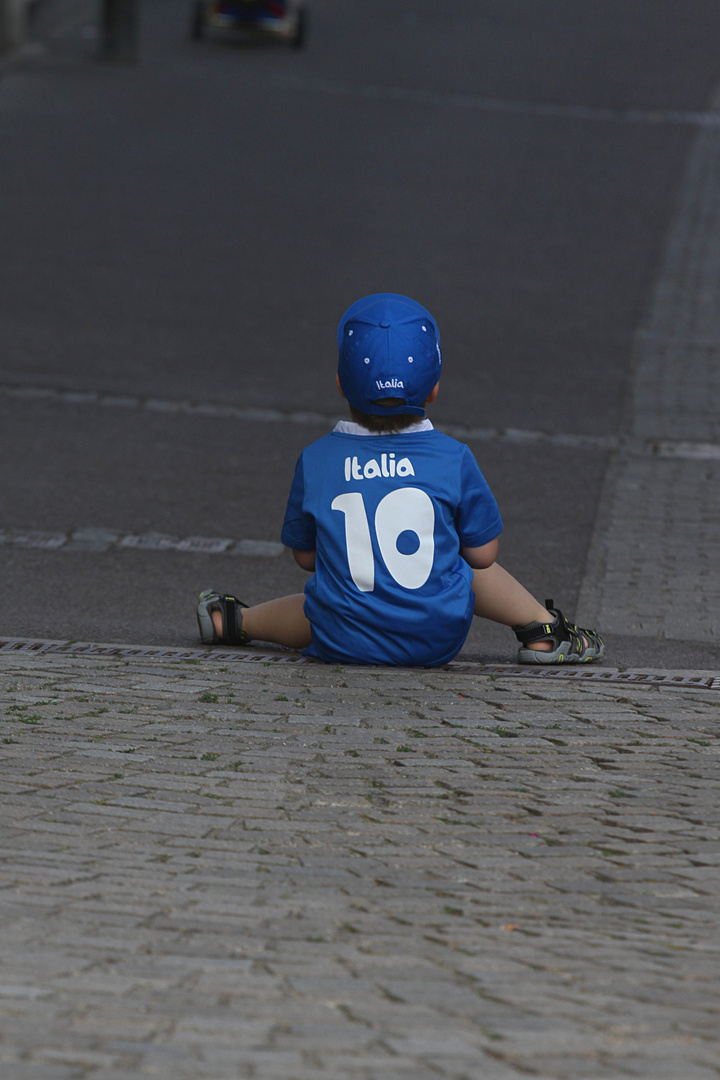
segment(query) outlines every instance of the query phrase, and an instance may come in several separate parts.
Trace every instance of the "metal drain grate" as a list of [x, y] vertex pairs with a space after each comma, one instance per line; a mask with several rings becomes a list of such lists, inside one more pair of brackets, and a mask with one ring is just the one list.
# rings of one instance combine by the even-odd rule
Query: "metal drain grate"
[[[132, 645], [3, 638], [0, 642], [0, 655], [36, 656], [54, 654], [78, 657], [153, 659], [176, 661], [200, 661], [263, 664], [313, 664], [319, 662], [294, 652], [282, 650], [263, 652], [247, 649], [197, 648], [193, 649], [157, 646], [136, 646]], [[674, 687], [687, 689], [720, 690], [720, 675], [668, 673], [608, 670], [599, 668], [573, 667], [546, 668], [474, 663], [452, 662], [444, 670], [455, 673], [536, 680], [570, 680], [581, 683]]]
[[720, 690], [720, 676], [670, 673], [665, 674], [654, 672], [604, 670], [598, 668], [588, 669], [584, 667], [559, 667], [555, 668], [507, 666], [457, 663], [450, 665], [453, 669], [464, 673], [479, 672], [497, 677], [515, 677], [538, 680], [572, 680], [584, 683], [638, 685]]
[[42, 655], [57, 654], [75, 657], [126, 658], [233, 662], [258, 663], [281, 663], [304, 664], [313, 662], [310, 658], [291, 652], [275, 652], [263, 653], [255, 651], [225, 650], [217, 648], [207, 649], [187, 649], [157, 646], [142, 646], [32, 640], [16, 640], [0, 639], [0, 654]]

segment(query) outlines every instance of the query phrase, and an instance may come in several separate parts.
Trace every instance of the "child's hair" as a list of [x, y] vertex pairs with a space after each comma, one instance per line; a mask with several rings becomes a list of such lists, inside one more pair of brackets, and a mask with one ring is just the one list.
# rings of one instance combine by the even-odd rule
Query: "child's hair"
[[[351, 416], [354, 421], [374, 433], [380, 434], [389, 433], [397, 433], [417, 423], [420, 419], [417, 415], [393, 413], [389, 412], [387, 416], [366, 414], [358, 410], [348, 403]], [[405, 405], [405, 400], [401, 398], [383, 398], [372, 403], [390, 409]]]

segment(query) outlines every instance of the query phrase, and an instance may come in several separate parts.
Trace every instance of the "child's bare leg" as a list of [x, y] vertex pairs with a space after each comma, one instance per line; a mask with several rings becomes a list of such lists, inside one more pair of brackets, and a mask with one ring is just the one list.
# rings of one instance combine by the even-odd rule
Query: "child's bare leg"
[[[305, 596], [301, 593], [279, 598], [242, 610], [242, 629], [251, 638], [280, 644], [292, 649], [303, 649], [311, 644], [310, 624], [304, 614], [303, 607]], [[214, 611], [211, 616], [218, 636], [222, 636], [222, 612]]]
[[[474, 614], [507, 626], [524, 625], [533, 622], [553, 622], [554, 617], [514, 578], [497, 563], [493, 563], [490, 567], [473, 570], [473, 590], [475, 597]], [[544, 651], [550, 651], [553, 645], [548, 641], [541, 641], [528, 647]]]

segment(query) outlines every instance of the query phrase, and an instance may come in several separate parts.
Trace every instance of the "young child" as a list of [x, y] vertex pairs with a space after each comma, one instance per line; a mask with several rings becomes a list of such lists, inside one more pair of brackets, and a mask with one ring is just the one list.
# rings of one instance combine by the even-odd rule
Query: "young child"
[[549, 600], [545, 608], [495, 562], [502, 524], [497, 504], [469, 448], [434, 429], [424, 411], [437, 397], [442, 362], [439, 335], [433, 317], [417, 302], [397, 294], [375, 294], [355, 302], [343, 316], [338, 330], [339, 364], [336, 380], [340, 394], [348, 400], [352, 421], [339, 421], [334, 430], [305, 449], [298, 460], [281, 535], [301, 568], [311, 573], [303, 594], [286, 596], [248, 608], [232, 595], [203, 591], [196, 611], [203, 643], [242, 645], [253, 639], [278, 643], [329, 662], [432, 667], [449, 662], [462, 648], [474, 614], [512, 627], [520, 643], [518, 662], [551, 664], [589, 662], [604, 655], [604, 645], [597, 633], [572, 626]]

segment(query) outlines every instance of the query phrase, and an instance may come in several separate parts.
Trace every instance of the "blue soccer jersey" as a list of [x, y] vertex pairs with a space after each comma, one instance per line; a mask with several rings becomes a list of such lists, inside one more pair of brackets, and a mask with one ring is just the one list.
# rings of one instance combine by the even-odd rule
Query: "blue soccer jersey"
[[473, 617], [472, 570], [459, 554], [460, 546], [480, 547], [503, 531], [497, 504], [469, 448], [433, 429], [428, 420], [408, 431], [390, 435], [371, 435], [351, 422], [340, 422], [334, 431], [304, 449], [297, 464], [282, 531], [282, 543], [296, 550], [316, 550], [316, 571], [306, 584], [304, 610], [312, 628], [312, 644], [305, 652], [326, 661], [411, 666], [433, 666], [448, 662], [461, 649]]

